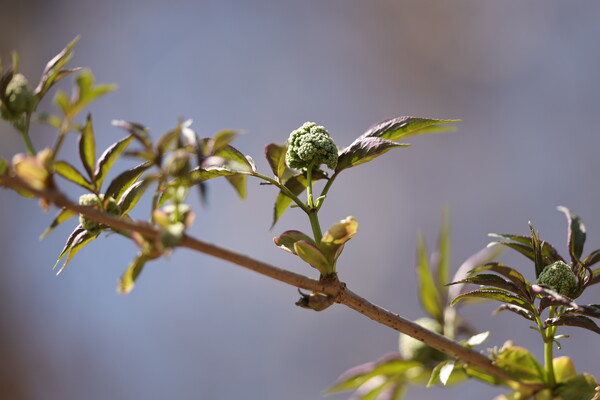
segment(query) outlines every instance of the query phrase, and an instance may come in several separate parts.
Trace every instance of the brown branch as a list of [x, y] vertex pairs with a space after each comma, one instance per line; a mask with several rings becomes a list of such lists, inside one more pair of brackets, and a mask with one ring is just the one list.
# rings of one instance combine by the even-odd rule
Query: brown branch
[[[428, 330], [400, 316], [378, 306], [359, 296], [347, 288], [345, 284], [336, 279], [322, 280], [316, 280], [254, 259], [249, 257], [186, 235], [177, 246], [195, 250], [238, 265], [292, 286], [332, 296], [336, 302], [344, 305], [364, 315], [373, 320], [419, 340], [430, 346], [455, 357], [503, 380], [515, 381], [506, 372], [494, 365], [489, 358], [448, 338]], [[6, 174], [0, 176], [0, 186], [26, 191], [57, 206], [72, 210], [100, 223], [115, 229], [136, 232], [150, 240], [157, 240], [160, 234], [157, 230], [145, 223], [136, 223], [101, 212], [90, 207], [81, 206], [73, 202], [57, 190], [38, 190], [33, 188], [16, 176]], [[541, 385], [519, 383], [531, 390], [542, 389]]]

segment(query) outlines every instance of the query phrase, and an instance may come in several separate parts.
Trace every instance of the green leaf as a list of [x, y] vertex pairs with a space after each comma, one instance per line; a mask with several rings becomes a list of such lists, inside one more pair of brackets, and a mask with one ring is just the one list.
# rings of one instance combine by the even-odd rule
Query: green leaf
[[393, 141], [410, 136], [414, 136], [429, 133], [435, 133], [443, 131], [451, 131], [455, 129], [454, 127], [441, 127], [440, 124], [459, 122], [461, 120], [442, 120], [405, 116], [391, 119], [380, 122], [369, 128], [360, 138], [371, 137], [377, 137]]
[[432, 371], [431, 376], [427, 384], [427, 387], [430, 387], [434, 385], [438, 382], [441, 382], [445, 387], [451, 375], [454, 370], [455, 366], [455, 360], [446, 360], [436, 365]]
[[9, 170], [10, 167], [8, 162], [5, 160], [1, 158], [0, 159], [0, 175], [6, 174]]
[[144, 255], [143, 253], [139, 253], [129, 266], [125, 272], [121, 277], [117, 290], [118, 293], [122, 294], [126, 294], [130, 293], [133, 289], [136, 281], [138, 277], [142, 271], [145, 264], [148, 260], [148, 256]]
[[294, 252], [304, 261], [312, 266], [318, 270], [324, 275], [328, 275], [334, 271], [332, 266], [318, 247], [314, 244], [308, 241], [301, 240], [294, 243]]
[[53, 269], [59, 264], [62, 258], [66, 255], [66, 259], [63, 264], [58, 271], [57, 274], [58, 275], [63, 271], [70, 262], [75, 255], [85, 246], [98, 237], [99, 232], [95, 233], [90, 233], [89, 231], [82, 229], [82, 232], [78, 233], [71, 241], [67, 241], [68, 245], [63, 250]]
[[105, 198], [112, 197], [116, 200], [119, 201], [124, 192], [129, 188], [131, 184], [137, 180], [141, 175], [142, 173], [152, 166], [152, 163], [147, 161], [140, 164], [134, 167], [123, 172], [113, 179], [110, 183], [105, 193]]
[[94, 85], [95, 79], [92, 73], [89, 69], [83, 69], [80, 73], [76, 80], [77, 89], [74, 101], [73, 101], [70, 109], [68, 115], [71, 119], [90, 103], [99, 97], [104, 95], [116, 89], [116, 85], [110, 84], [106, 84]]
[[44, 231], [40, 237], [40, 240], [44, 239], [54, 228], [64, 222], [77, 215], [77, 213], [71, 210], [64, 208], [60, 210], [55, 218], [52, 222], [50, 226]]
[[582, 220], [576, 215], [571, 212], [567, 207], [560, 206], [556, 209], [563, 212], [567, 218], [569, 227], [568, 228], [568, 242], [567, 242], [572, 262], [579, 262], [582, 254], [584, 245], [586, 238], [586, 229]]
[[591, 318], [581, 315], [570, 315], [566, 314], [559, 317], [546, 320], [546, 324], [554, 326], [571, 326], [583, 328], [600, 334], [600, 328]]
[[235, 175], [230, 175], [225, 177], [227, 181], [231, 184], [238, 194], [241, 199], [246, 199], [247, 188], [246, 184], [248, 175], [237, 174], [233, 174]]
[[343, 170], [349, 168], [368, 162], [390, 150], [397, 147], [407, 147], [411, 145], [396, 143], [392, 141], [377, 137], [364, 137], [356, 140], [339, 154], [337, 166], [335, 171], [338, 173]]
[[200, 168], [208, 169], [215, 167], [227, 169], [234, 172], [249, 174], [254, 172], [252, 165], [244, 155], [232, 146], [228, 145], [213, 154], [214, 155], [205, 159]]
[[535, 313], [533, 305], [529, 302], [504, 290], [488, 288], [475, 289], [476, 290], [459, 295], [452, 301], [451, 306], [453, 306], [460, 301], [464, 299], [475, 298], [482, 298], [490, 300], [494, 300], [519, 306], [533, 313]]
[[443, 285], [449, 283], [450, 275], [451, 252], [450, 231], [450, 214], [447, 208], [443, 211], [442, 225], [438, 241], [438, 255], [439, 259], [437, 263], [438, 281], [438, 289], [441, 293], [445, 291]]
[[148, 153], [153, 154], [153, 147], [152, 140], [148, 132], [148, 128], [140, 124], [130, 122], [121, 120], [113, 120], [111, 125], [118, 127], [127, 131], [140, 142]]
[[544, 382], [545, 373], [543, 368], [531, 353], [525, 348], [517, 346], [508, 346], [501, 349], [499, 354], [496, 355], [495, 364], [502, 369], [512, 377], [521, 382], [532, 382], [530, 383]]
[[171, 144], [180, 137], [181, 129], [174, 129], [169, 131], [160, 137], [157, 142], [156, 147], [156, 153], [158, 158], [162, 158], [168, 149]]
[[187, 187], [190, 187], [202, 182], [219, 177], [226, 176], [232, 176], [237, 173], [226, 169], [219, 168], [203, 169], [199, 168], [195, 168], [184, 175], [175, 179], [175, 183], [183, 185]]
[[589, 374], [584, 373], [576, 376], [560, 384], [555, 391], [555, 394], [559, 396], [563, 400], [576, 400], [591, 399], [597, 395], [596, 387], [598, 386], [598, 383], [594, 377]]
[[225, 130], [217, 133], [212, 140], [212, 149], [210, 149], [213, 154], [227, 147], [236, 137], [240, 135], [240, 132], [235, 131], [231, 130]]
[[72, 165], [65, 161], [55, 161], [54, 166], [55, 172], [70, 181], [81, 186], [86, 189], [93, 192], [95, 189], [91, 183]]
[[277, 144], [273, 143], [268, 144], [265, 148], [265, 155], [268, 162], [275, 176], [281, 181], [286, 171], [292, 171], [288, 169], [285, 163], [285, 157], [287, 150], [288, 144], [287, 142], [282, 145]]
[[153, 179], [147, 178], [132, 184], [122, 195], [118, 203], [121, 210], [121, 215], [128, 213], [138, 202]]
[[522, 295], [526, 297], [531, 301], [533, 301], [533, 298], [530, 293], [529, 284], [525, 279], [524, 276], [514, 269], [500, 263], [492, 262], [494, 263], [488, 263], [482, 266], [477, 267], [470, 271], [471, 276], [478, 274], [485, 271], [491, 271], [503, 276], [507, 278], [519, 288]]
[[97, 185], [100, 188], [106, 176], [114, 163], [131, 142], [134, 136], [129, 136], [120, 140], [109, 147], [104, 152], [97, 161], [95, 173]]
[[576, 370], [572, 360], [570, 357], [562, 356], [553, 359], [553, 365], [555, 373], [556, 381], [560, 383], [567, 381], [577, 376]]
[[281, 234], [280, 236], [273, 239], [276, 246], [277, 246], [283, 250], [288, 252], [292, 254], [296, 254], [294, 248], [294, 244], [299, 241], [304, 241], [316, 246], [315, 241], [307, 235], [299, 231], [295, 230], [288, 230]]
[[36, 95], [40, 100], [52, 86], [61, 79], [73, 72], [79, 70], [79, 68], [69, 69], [64, 69], [67, 63], [72, 59], [73, 55], [72, 50], [74, 46], [81, 37], [77, 36], [60, 52], [48, 62], [42, 74], [41, 80], [35, 90]]
[[419, 297], [425, 310], [438, 321], [443, 320], [443, 307], [441, 303], [441, 297], [436, 284], [434, 281], [432, 272], [429, 265], [427, 249], [423, 235], [419, 234], [417, 241], [417, 257], [418, 261], [416, 269], [419, 287]]
[[86, 124], [82, 128], [80, 132], [79, 143], [79, 156], [91, 182], [95, 182], [94, 167], [96, 154], [95, 145], [95, 137], [92, 123], [91, 114], [88, 113]]
[[[271, 228], [272, 229], [288, 207], [289, 207], [293, 200], [282, 192], [280, 191], [277, 196], [274, 206], [274, 216]], [[305, 178], [303, 174], [299, 174], [292, 177], [285, 182], [284, 186], [288, 188], [293, 194], [297, 196], [301, 194], [306, 188], [307, 183]]]
[[[510, 247], [516, 250], [533, 260], [533, 250], [531, 237], [511, 234], [500, 234], [490, 233], [488, 236], [506, 240], [511, 240], [517, 242], [518, 244], [499, 241], [496, 243]], [[550, 244], [546, 242], [542, 242], [542, 253], [545, 258], [546, 263], [549, 264], [559, 261], [565, 261], [559, 254], [557, 250]], [[511, 244], [515, 246], [507, 246]]]

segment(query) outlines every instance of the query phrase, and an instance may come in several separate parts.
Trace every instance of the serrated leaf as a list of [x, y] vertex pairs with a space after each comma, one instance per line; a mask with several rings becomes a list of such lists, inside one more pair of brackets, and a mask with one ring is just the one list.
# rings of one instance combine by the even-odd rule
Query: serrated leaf
[[279, 237], [274, 237], [274, 244], [283, 250], [288, 252], [292, 254], [296, 254], [294, 248], [294, 243], [301, 240], [312, 244], [316, 246], [316, 245], [312, 238], [302, 232], [295, 230], [290, 230], [282, 233]]
[[573, 314], [578, 314], [585, 315], [591, 317], [600, 318], [600, 304], [591, 304], [589, 305], [579, 305], [574, 308], [567, 308], [564, 313]]
[[153, 179], [148, 178], [137, 182], [130, 186], [122, 195], [120, 200], [118, 204], [121, 210], [121, 214], [123, 215], [129, 212], [138, 202]]
[[55, 172], [62, 176], [64, 178], [88, 190], [93, 192], [95, 189], [91, 183], [72, 165], [65, 161], [55, 161], [54, 166]]
[[419, 234], [417, 242], [417, 256], [418, 262], [416, 268], [419, 290], [419, 298], [425, 310], [438, 321], [441, 321], [443, 317], [443, 307], [441, 303], [441, 296], [439, 292], [429, 265], [427, 249], [423, 235]]
[[581, 315], [574, 315], [566, 314], [568, 315], [563, 315], [557, 318], [547, 319], [546, 324], [554, 326], [571, 326], [583, 328], [594, 332], [600, 334], [600, 328], [591, 318]]
[[288, 144], [287, 142], [282, 145], [277, 144], [273, 143], [268, 144], [265, 148], [265, 155], [271, 169], [276, 177], [281, 180], [285, 173], [288, 169], [285, 163], [285, 157], [287, 150]]
[[40, 240], [44, 239], [52, 230], [62, 223], [77, 215], [77, 213], [68, 209], [64, 208], [59, 211], [57, 215], [48, 228], [44, 231], [40, 237]]
[[248, 175], [242, 174], [236, 174], [230, 175], [225, 177], [227, 181], [231, 184], [241, 199], [245, 199], [247, 192], [247, 179]]
[[95, 183], [94, 167], [96, 154], [95, 145], [95, 137], [92, 123], [91, 114], [88, 113], [85, 125], [81, 129], [78, 143], [79, 155], [85, 170], [88, 174], [91, 183]]
[[134, 136], [128, 136], [118, 141], [106, 149], [97, 161], [95, 173], [97, 185], [100, 188], [106, 176], [114, 163], [131, 142]]
[[392, 141], [377, 137], [364, 137], [356, 140], [342, 151], [339, 156], [336, 168], [336, 174], [343, 170], [368, 162], [385, 153], [393, 148], [411, 146], [407, 144], [396, 143]]
[[148, 261], [148, 257], [142, 253], [139, 253], [129, 266], [122, 276], [121, 276], [117, 291], [120, 294], [126, 294], [130, 293], [133, 289], [136, 281], [138, 277], [142, 271], [144, 267], [146, 262]]
[[453, 306], [458, 302], [465, 299], [474, 298], [480, 298], [498, 301], [519, 306], [533, 313], [535, 313], [533, 305], [527, 301], [507, 291], [500, 289], [482, 288], [459, 295], [451, 302], [451, 306]]
[[477, 274], [456, 282], [452, 282], [451, 285], [458, 284], [470, 284], [493, 287], [507, 290], [513, 293], [518, 296], [523, 295], [527, 296], [527, 294], [522, 292], [516, 285], [509, 281], [497, 275], [493, 274]]
[[136, 166], [123, 172], [113, 179], [110, 183], [105, 193], [105, 198], [112, 197], [118, 202], [123, 194], [129, 187], [132, 183], [136, 181], [141, 175], [145, 171], [152, 166], [152, 163], [147, 161]]
[[461, 120], [441, 120], [406, 116], [386, 120], [378, 123], [370, 127], [360, 138], [371, 137], [377, 137], [393, 141], [410, 136], [414, 136], [429, 133], [435, 133], [443, 131], [450, 131], [456, 129], [453, 127], [441, 127], [440, 124], [458, 122]]
[[471, 276], [478, 274], [485, 271], [491, 271], [496, 273], [507, 278], [519, 288], [522, 295], [532, 300], [534, 299], [530, 295], [529, 285], [524, 276], [514, 269], [500, 263], [494, 262], [477, 267], [470, 271]]
[[35, 90], [35, 94], [40, 98], [57, 82], [64, 77], [73, 72], [79, 70], [79, 68], [69, 69], [65, 70], [64, 67], [72, 58], [72, 49], [81, 37], [77, 36], [60, 52], [48, 62], [42, 74], [41, 80]]
[[573, 263], [578, 262], [581, 257], [586, 238], [586, 229], [582, 220], [576, 215], [571, 212], [567, 207], [560, 206], [556, 209], [563, 212], [567, 218], [568, 224], [568, 242], [567, 242], [571, 259]]
[[315, 268], [319, 271], [324, 275], [328, 275], [333, 272], [333, 268], [325, 256], [317, 246], [309, 241], [299, 240], [294, 243], [294, 252], [304, 261]]
[[541, 383], [544, 382], [545, 373], [543, 368], [535, 358], [527, 349], [517, 346], [509, 346], [501, 349], [500, 353], [496, 357], [495, 364], [511, 376], [521, 382]]

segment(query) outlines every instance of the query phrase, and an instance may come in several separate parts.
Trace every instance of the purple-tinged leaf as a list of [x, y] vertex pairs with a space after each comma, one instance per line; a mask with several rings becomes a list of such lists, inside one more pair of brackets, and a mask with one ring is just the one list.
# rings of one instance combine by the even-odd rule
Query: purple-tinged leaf
[[148, 128], [140, 124], [130, 122], [121, 120], [113, 120], [112, 125], [123, 129], [131, 134], [144, 148], [147, 152], [153, 154], [152, 141], [148, 132]]
[[138, 253], [138, 254], [128, 267], [124, 274], [121, 277], [117, 290], [118, 294], [126, 294], [130, 293], [133, 289], [136, 281], [138, 277], [144, 268], [145, 264], [148, 260], [148, 256], [147, 256], [142, 253]]
[[543, 259], [541, 252], [541, 243], [536, 232], [531, 223], [529, 224], [532, 237], [532, 241], [533, 259], [535, 268], [535, 272], [536, 278], [541, 274], [547, 264]]
[[78, 36], [73, 40], [60, 52], [48, 62], [44, 70], [40, 81], [34, 92], [39, 99], [57, 82], [72, 72], [79, 70], [79, 68], [69, 69], [64, 69], [65, 65], [71, 60], [73, 55], [72, 50], [74, 46], [81, 37]]
[[460, 301], [466, 299], [480, 298], [498, 301], [519, 306], [535, 314], [535, 310], [532, 304], [528, 301], [518, 296], [516, 296], [505, 290], [488, 288], [482, 288], [459, 295], [451, 302], [451, 306], [453, 306]]
[[[532, 260], [533, 260], [533, 253], [531, 237], [521, 235], [507, 234], [500, 234], [490, 233], [488, 236], [504, 240], [496, 243], [510, 247], [524, 255]], [[560, 256], [555, 248], [550, 243], [542, 242], [542, 253], [547, 263], [550, 264], [557, 261], [564, 261], [564, 259]], [[518, 243], [511, 243], [506, 241], [513, 241]], [[511, 244], [514, 246], [507, 246]]]
[[591, 285], [595, 284], [600, 283], [600, 269], [596, 269], [598, 270], [593, 271], [593, 273], [588, 285]]
[[557, 209], [566, 215], [568, 222], [568, 242], [567, 242], [572, 262], [574, 263], [579, 261], [581, 257], [586, 238], [586, 229], [582, 220], [576, 215], [571, 212], [568, 208], [561, 206], [557, 207]]
[[396, 143], [392, 141], [377, 137], [364, 137], [356, 140], [339, 154], [337, 166], [335, 171], [338, 173], [343, 170], [349, 168], [368, 162], [390, 150], [397, 147], [407, 147], [411, 145]]
[[600, 304], [591, 304], [589, 305], [579, 305], [576, 307], [571, 307], [566, 309], [565, 312], [567, 314], [576, 314], [585, 315], [589, 317], [600, 318]]
[[528, 294], [522, 292], [520, 288], [513, 283], [497, 275], [493, 274], [476, 274], [459, 281], [450, 283], [450, 285], [459, 284], [471, 284], [492, 287], [508, 290], [518, 296], [521, 296], [527, 298]]
[[119, 201], [124, 192], [129, 188], [131, 184], [137, 180], [141, 175], [142, 173], [152, 166], [152, 162], [146, 161], [134, 167], [123, 172], [113, 179], [105, 192], [105, 198], [113, 197], [115, 200]]
[[64, 178], [90, 191], [94, 192], [94, 187], [74, 166], [69, 163], [65, 161], [55, 161], [54, 166], [55, 172], [62, 176]]
[[265, 148], [265, 155], [268, 162], [275, 176], [281, 181], [287, 171], [291, 172], [291, 170], [286, 166], [285, 161], [285, 157], [287, 150], [288, 144], [287, 142], [282, 145], [277, 144], [273, 143], [268, 144]]
[[517, 314], [529, 320], [534, 321], [535, 321], [535, 317], [534, 314], [522, 307], [512, 304], [503, 304], [497, 308], [493, 313], [493, 314], [497, 314], [505, 310], [507, 310]]
[[276, 246], [277, 246], [283, 250], [288, 252], [292, 254], [296, 254], [294, 248], [294, 244], [298, 241], [302, 240], [312, 244], [312, 245], [316, 245], [312, 238], [305, 234], [299, 231], [295, 230], [288, 230], [281, 234], [280, 236], [273, 239]]
[[425, 241], [423, 235], [419, 234], [417, 241], [417, 261], [416, 271], [419, 288], [418, 292], [421, 303], [426, 312], [438, 321], [443, 321], [443, 310], [442, 297], [438, 288], [434, 280], [432, 272], [429, 263], [429, 258]]
[[538, 309], [539, 314], [546, 308], [550, 306], [564, 306], [577, 307], [577, 304], [571, 299], [567, 297], [562, 295], [551, 288], [541, 285], [533, 284], [535, 285], [531, 285], [531, 289], [534, 294], [541, 296], [543, 296], [541, 300]]
[[591, 318], [581, 315], [576, 315], [566, 314], [556, 318], [547, 319], [545, 322], [547, 325], [556, 326], [572, 326], [584, 328], [600, 334], [600, 328]]
[[50, 226], [44, 231], [40, 237], [40, 240], [44, 239], [52, 230], [62, 223], [73, 217], [77, 215], [77, 213], [71, 210], [64, 208], [62, 208], [58, 213], [54, 220], [52, 222]]
[[[78, 145], [80, 158], [91, 182], [95, 183], [94, 167], [96, 154], [95, 145], [95, 137], [92, 123], [91, 114], [88, 113], [85, 125], [81, 128]], [[96, 191], [100, 188], [96, 187]]]
[[521, 293], [527, 298], [531, 301], [533, 301], [533, 298], [530, 294], [530, 285], [520, 273], [514, 269], [505, 265], [499, 263], [493, 262], [495, 263], [489, 263], [475, 268], [470, 272], [470, 276], [478, 274], [485, 271], [491, 271], [503, 276], [507, 278], [519, 288]]
[[323, 235], [321, 242], [324, 243], [340, 245], [345, 243], [349, 240], [356, 234], [358, 227], [358, 223], [354, 217], [350, 216], [339, 222], [332, 225]]
[[600, 249], [598, 249], [589, 254], [582, 262], [582, 263], [588, 267], [590, 267], [600, 261]]
[[66, 259], [56, 274], [59, 275], [66, 267], [70, 262], [75, 255], [85, 246], [98, 237], [100, 232], [92, 233], [84, 229], [82, 229], [76, 236], [72, 236], [75, 230], [69, 238], [74, 237], [71, 241], [67, 241], [68, 244], [63, 251], [60, 256], [53, 268], [54, 270], [60, 262], [63, 257], [66, 256]]
[[129, 136], [122, 139], [115, 143], [105, 150], [98, 160], [96, 166], [95, 174], [96, 180], [96, 185], [100, 188], [106, 176], [114, 163], [131, 142], [134, 136]]
[[406, 116], [386, 120], [378, 123], [370, 127], [360, 138], [373, 137], [377, 137], [394, 141], [406, 137], [419, 135], [427, 133], [435, 133], [445, 131], [451, 131], [456, 129], [453, 127], [442, 127], [438, 125], [449, 123], [458, 122], [461, 120], [440, 120]]
[[314, 244], [310, 242], [301, 240], [294, 242], [294, 251], [301, 259], [309, 264], [318, 270], [324, 275], [329, 275], [334, 272], [333, 267], [326, 258], [319, 248]]
[[127, 214], [138, 202], [142, 196], [149, 185], [154, 180], [150, 178], [146, 178], [142, 180], [137, 182], [132, 185], [122, 194], [118, 204], [121, 210], [121, 215]]
[[76, 237], [78, 237], [81, 233], [87, 231], [80, 225], [78, 225], [71, 233], [67, 239], [65, 245], [61, 251], [59, 255], [58, 259], [56, 263], [52, 269], [56, 268], [56, 267], [60, 261], [67, 253]]

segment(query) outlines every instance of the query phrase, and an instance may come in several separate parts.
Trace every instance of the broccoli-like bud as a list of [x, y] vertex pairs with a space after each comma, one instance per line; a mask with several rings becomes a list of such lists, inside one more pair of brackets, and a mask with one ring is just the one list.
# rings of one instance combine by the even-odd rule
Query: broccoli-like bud
[[[428, 366], [434, 366], [441, 361], [447, 359], [447, 355], [410, 336], [401, 333], [399, 342], [400, 348], [400, 352], [404, 359], [418, 361]], [[443, 334], [443, 327], [439, 322], [431, 318], [426, 317], [415, 320], [414, 322], [422, 327], [439, 334]]]
[[548, 286], [563, 296], [572, 297], [578, 289], [578, 283], [577, 278], [568, 265], [561, 261], [558, 261], [545, 267], [538, 277], [537, 282]]
[[318, 126], [313, 122], [305, 122], [299, 129], [292, 131], [288, 139], [289, 145], [286, 155], [286, 162], [289, 167], [295, 169], [305, 169], [311, 166], [317, 168], [322, 164], [326, 164], [329, 168], [333, 169], [337, 166], [338, 154], [337, 148], [326, 129], [322, 126]]
[[[104, 194], [97, 195], [93, 194], [85, 194], [79, 197], [79, 204], [85, 206], [90, 206], [97, 209], [103, 209], [101, 204], [104, 200]], [[89, 219], [83, 215], [79, 214], [79, 222], [83, 228], [90, 232], [98, 231], [100, 228], [100, 224], [93, 220]], [[114, 198], [110, 197], [106, 206], [105, 210], [108, 214], [115, 215], [120, 215], [121, 211], [119, 206]]]
[[4, 117], [11, 119], [20, 116], [21, 113], [31, 110], [33, 106], [35, 99], [34, 95], [25, 76], [17, 72], [12, 78], [6, 87], [5, 93], [6, 105], [5, 103]]

